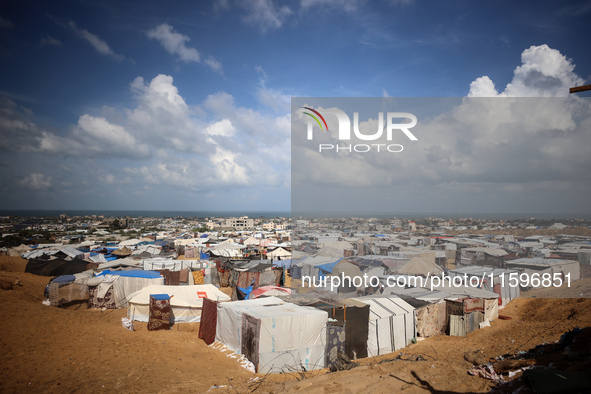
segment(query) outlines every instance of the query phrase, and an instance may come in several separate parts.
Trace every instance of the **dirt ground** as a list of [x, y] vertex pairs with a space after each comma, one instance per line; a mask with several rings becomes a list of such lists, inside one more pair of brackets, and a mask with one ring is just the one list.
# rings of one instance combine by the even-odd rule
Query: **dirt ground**
[[[591, 326], [591, 299], [571, 299], [521, 298], [513, 301], [499, 312], [512, 319], [492, 321], [492, 327], [474, 331], [465, 338], [442, 336], [428, 338], [392, 354], [373, 359], [358, 360], [362, 365], [349, 371], [330, 373], [326, 370], [312, 371], [300, 374], [262, 375], [251, 373], [239, 366], [237, 361], [210, 347], [197, 337], [199, 324], [177, 324], [169, 331], [148, 332], [145, 323], [133, 322], [137, 331], [128, 331], [121, 326], [121, 317], [126, 316], [126, 310], [91, 310], [83, 302], [59, 309], [42, 305], [43, 290], [49, 278], [24, 273], [25, 261], [17, 257], [0, 256], [0, 278], [4, 283], [17, 280], [21, 283], [8, 290], [0, 290], [0, 311], [5, 320], [0, 334], [0, 392], [208, 392], [290, 392], [303, 391], [317, 393], [340, 392], [348, 393], [361, 392], [454, 392], [461, 393], [490, 391], [494, 386], [493, 381], [467, 374], [472, 364], [465, 359], [466, 353], [475, 353], [484, 360], [501, 355], [530, 349], [545, 342], [556, 341], [568, 330]], [[393, 360], [399, 354], [402, 359], [420, 355], [427, 361], [411, 361]], [[582, 286], [591, 287], [591, 279], [584, 279]], [[589, 368], [588, 364], [577, 368]]]

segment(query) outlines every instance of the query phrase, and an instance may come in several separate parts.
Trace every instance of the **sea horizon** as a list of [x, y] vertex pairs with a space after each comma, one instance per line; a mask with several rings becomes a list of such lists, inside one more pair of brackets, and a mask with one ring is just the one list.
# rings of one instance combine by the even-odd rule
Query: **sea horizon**
[[88, 216], [123, 217], [143, 217], [166, 218], [182, 217], [191, 218], [222, 217], [236, 217], [247, 216], [250, 218], [260, 218], [291, 217], [290, 211], [246, 211], [220, 210], [200, 211], [178, 210], [180, 211], [168, 210], [111, 210], [99, 209], [71, 210], [47, 209], [43, 210], [27, 209], [15, 209], [13, 210], [0, 210], [0, 216], [31, 217], [58, 217], [63, 214], [72, 217]]
[[300, 217], [311, 218], [349, 218], [353, 217], [385, 219], [389, 218], [410, 219], [418, 219], [432, 217], [447, 219], [471, 218], [485, 220], [528, 220], [532, 219], [549, 220], [591, 219], [591, 213], [523, 213], [509, 212], [505, 213], [495, 212], [293, 212], [289, 211], [237, 210], [202, 210], [198, 211], [182, 210], [121, 210], [87, 209], [82, 210], [72, 209], [4, 209], [0, 211], [0, 216], [23, 217], [57, 217], [64, 214], [70, 217], [98, 216], [111, 217], [138, 217], [171, 218], [179, 217], [192, 218], [225, 217], [236, 217], [247, 216], [251, 218], [296, 218]]

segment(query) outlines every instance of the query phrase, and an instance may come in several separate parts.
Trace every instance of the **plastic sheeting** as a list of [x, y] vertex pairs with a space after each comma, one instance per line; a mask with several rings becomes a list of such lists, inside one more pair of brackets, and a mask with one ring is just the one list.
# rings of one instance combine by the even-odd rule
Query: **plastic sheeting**
[[407, 346], [410, 342], [412, 338], [416, 337], [416, 330], [414, 312], [414, 308], [402, 299], [393, 297], [379, 297], [371, 298], [367, 297], [357, 298], [357, 300], [370, 305], [370, 311], [369, 332], [367, 345], [369, 356], [376, 356], [390, 353]]
[[[242, 354], [243, 345], [248, 346], [255, 346], [259, 349], [251, 349], [249, 356], [259, 362], [256, 365], [258, 373], [298, 371], [304, 368], [308, 370], [324, 368], [325, 364], [326, 328], [328, 317], [326, 312], [313, 308], [286, 303], [275, 297], [227, 303], [219, 303], [218, 308], [218, 318], [215, 338], [237, 353]], [[260, 322], [260, 329], [243, 332], [243, 321], [245, 314], [251, 322]], [[245, 335], [258, 336], [254, 338], [243, 344]], [[258, 357], [252, 357], [255, 350]]]
[[225, 294], [212, 285], [174, 286], [152, 285], [146, 287], [130, 296], [128, 312], [128, 317], [132, 320], [147, 322], [149, 317], [149, 304], [150, 294], [167, 294], [171, 296], [171, 311], [173, 323], [191, 322], [200, 322], [203, 303], [203, 299], [207, 298], [218, 301], [229, 301], [230, 297]]

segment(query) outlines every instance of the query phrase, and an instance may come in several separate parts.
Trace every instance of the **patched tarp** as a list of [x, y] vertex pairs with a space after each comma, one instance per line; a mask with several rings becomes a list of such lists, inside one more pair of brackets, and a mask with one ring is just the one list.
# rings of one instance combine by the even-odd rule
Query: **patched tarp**
[[203, 298], [203, 305], [199, 330], [199, 338], [204, 340], [205, 343], [209, 345], [215, 341], [216, 328], [217, 324], [217, 301], [207, 298]]
[[76, 259], [68, 260], [58, 258], [49, 260], [37, 259], [30, 259], [25, 269], [25, 272], [41, 276], [52, 276], [71, 275], [85, 271], [88, 262], [81, 259]]
[[424, 338], [445, 333], [446, 323], [446, 305], [444, 301], [439, 303], [431, 304], [416, 309], [415, 314], [418, 335]]

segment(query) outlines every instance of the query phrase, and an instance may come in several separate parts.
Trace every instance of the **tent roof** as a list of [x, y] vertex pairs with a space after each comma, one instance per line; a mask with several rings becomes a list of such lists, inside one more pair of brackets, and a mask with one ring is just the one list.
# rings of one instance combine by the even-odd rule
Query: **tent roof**
[[370, 296], [358, 298], [357, 300], [370, 305], [370, 320], [375, 320], [391, 316], [403, 315], [412, 312], [415, 308], [405, 301], [397, 297], [387, 296]]
[[419, 275], [423, 275], [425, 276], [430, 273], [433, 274], [438, 274], [444, 271], [441, 267], [434, 263], [426, 261], [418, 257], [414, 257], [397, 270], [398, 274]]
[[151, 294], [167, 294], [171, 297], [170, 306], [185, 307], [201, 308], [203, 304], [203, 299], [199, 297], [199, 293], [205, 292], [208, 298], [218, 301], [229, 301], [230, 297], [225, 294], [211, 284], [203, 285], [181, 286], [152, 285], [148, 286], [137, 292], [130, 295], [130, 304], [141, 304], [148, 305], [149, 303]]

